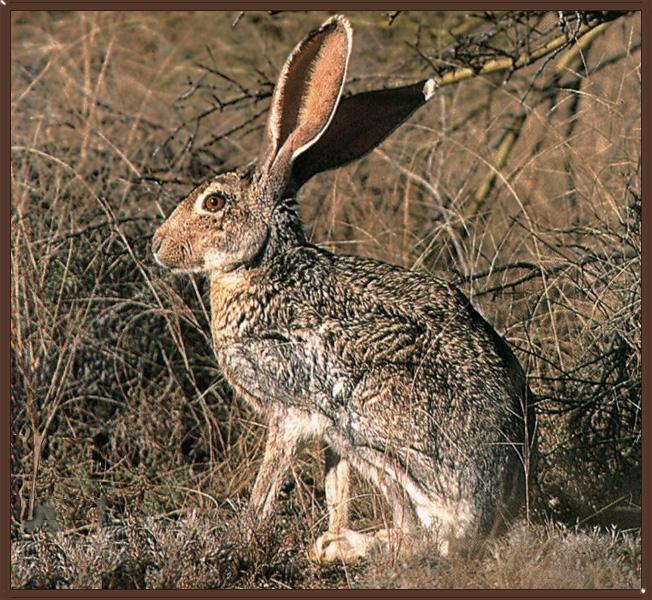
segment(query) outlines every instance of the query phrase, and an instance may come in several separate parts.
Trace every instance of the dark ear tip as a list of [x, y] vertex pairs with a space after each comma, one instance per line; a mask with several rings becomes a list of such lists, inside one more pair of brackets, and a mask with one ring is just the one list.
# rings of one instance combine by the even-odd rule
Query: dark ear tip
[[337, 14], [332, 16], [327, 20], [323, 23], [320, 29], [322, 31], [327, 29], [340, 27], [346, 31], [349, 36], [352, 31], [352, 27], [350, 23], [346, 17], [340, 14]]

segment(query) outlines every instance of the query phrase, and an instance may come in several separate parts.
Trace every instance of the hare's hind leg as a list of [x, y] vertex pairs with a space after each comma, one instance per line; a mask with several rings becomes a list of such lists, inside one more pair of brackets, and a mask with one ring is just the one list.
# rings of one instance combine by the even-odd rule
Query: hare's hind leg
[[404, 546], [404, 539], [417, 531], [419, 524], [411, 498], [405, 488], [395, 479], [386, 475], [378, 479], [373, 478], [389, 505], [392, 512], [392, 524], [374, 532], [375, 546], [381, 546], [392, 552], [399, 552]]

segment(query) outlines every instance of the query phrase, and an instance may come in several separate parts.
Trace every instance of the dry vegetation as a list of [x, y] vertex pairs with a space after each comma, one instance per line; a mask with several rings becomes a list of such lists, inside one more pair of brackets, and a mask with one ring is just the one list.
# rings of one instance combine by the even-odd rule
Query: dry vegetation
[[[388, 555], [355, 567], [320, 568], [307, 562], [306, 549], [325, 526], [319, 449], [309, 452], [288, 480], [274, 522], [253, 533], [241, 515], [264, 439], [264, 426], [224, 385], [210, 349], [206, 282], [200, 277], [176, 277], [153, 266], [148, 241], [160, 220], [195, 182], [255, 157], [274, 79], [290, 46], [324, 18], [324, 13], [13, 13], [12, 18], [12, 582], [15, 587], [286, 587], [410, 586], [431, 587], [640, 587], [641, 370], [640, 281], [640, 15], [613, 15], [573, 46], [563, 45], [527, 67], [483, 73], [441, 88], [434, 99], [378, 150], [352, 166], [315, 178], [303, 191], [300, 204], [311, 239], [336, 251], [369, 255], [454, 279], [516, 348], [538, 398], [541, 458], [530, 524], [518, 525], [504, 538], [444, 561], [435, 557], [427, 539], [399, 555]], [[401, 13], [347, 13], [356, 31], [349, 89], [355, 91], [412, 81], [526, 53], [560, 35], [572, 40], [579, 24], [575, 15], [534, 14]], [[364, 527], [381, 520], [383, 504], [363, 485], [356, 486], [355, 517]]]

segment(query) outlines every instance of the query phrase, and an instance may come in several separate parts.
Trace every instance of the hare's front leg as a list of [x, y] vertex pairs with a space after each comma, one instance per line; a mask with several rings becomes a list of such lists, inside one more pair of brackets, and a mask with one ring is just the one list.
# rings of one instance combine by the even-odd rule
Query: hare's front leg
[[368, 555], [373, 550], [382, 546], [400, 546], [404, 535], [414, 532], [417, 526], [413, 509], [405, 491], [396, 482], [389, 480], [383, 481], [380, 487], [393, 511], [393, 527], [379, 530], [371, 534], [360, 533], [349, 528], [350, 476], [349, 462], [342, 459], [338, 453], [329, 447], [326, 447], [326, 478], [325, 485], [326, 501], [329, 513], [329, 529], [317, 539], [310, 553], [310, 559], [320, 562], [353, 562]]
[[338, 533], [339, 531], [348, 527], [349, 521], [350, 483], [350, 464], [345, 460], [343, 460], [339, 454], [329, 446], [325, 446], [325, 490], [326, 500], [329, 516], [329, 520], [328, 531], [332, 533]]
[[270, 419], [266, 444], [263, 460], [257, 475], [250, 497], [249, 509], [256, 519], [264, 520], [271, 514], [273, 506], [285, 476], [291, 466], [292, 462], [298, 451], [298, 441], [291, 436], [284, 435], [284, 427], [275, 419]]

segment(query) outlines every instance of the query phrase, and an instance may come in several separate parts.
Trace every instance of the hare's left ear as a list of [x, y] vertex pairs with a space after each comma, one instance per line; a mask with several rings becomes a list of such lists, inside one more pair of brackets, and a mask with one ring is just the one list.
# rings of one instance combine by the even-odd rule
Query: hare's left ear
[[262, 175], [282, 194], [289, 181], [294, 161], [323, 135], [335, 113], [342, 93], [352, 44], [352, 30], [348, 21], [340, 15], [330, 18], [319, 28], [310, 33], [295, 48], [289, 56], [283, 68], [273, 94], [261, 164]]

